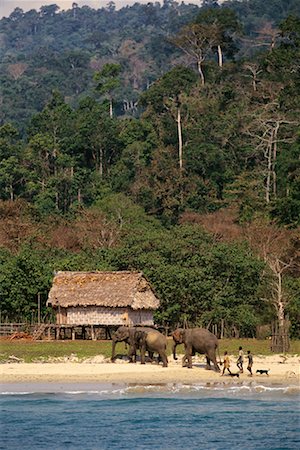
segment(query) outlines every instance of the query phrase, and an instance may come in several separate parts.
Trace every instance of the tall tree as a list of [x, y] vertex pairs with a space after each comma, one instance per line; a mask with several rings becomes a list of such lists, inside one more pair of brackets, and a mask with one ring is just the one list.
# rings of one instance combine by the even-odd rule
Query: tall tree
[[250, 225], [245, 231], [246, 236], [251, 246], [264, 261], [268, 269], [265, 274], [267, 282], [268, 289], [266, 293], [266, 299], [275, 309], [279, 327], [279, 335], [281, 347], [281, 351], [288, 351], [285, 333], [285, 324], [287, 309], [291, 299], [285, 287], [285, 278], [289, 273], [299, 278], [300, 272], [300, 239], [299, 230], [291, 231], [285, 229], [281, 229], [271, 224], [262, 222]]
[[107, 94], [109, 99], [109, 114], [112, 119], [113, 116], [113, 93], [115, 92], [116, 88], [120, 86], [120, 82], [119, 75], [121, 71], [121, 65], [112, 63], [108, 63], [103, 66], [102, 70], [94, 75], [94, 79], [96, 82], [96, 90], [101, 94]]
[[183, 27], [175, 37], [170, 40], [196, 63], [198, 72], [201, 80], [201, 84], [205, 85], [205, 78], [202, 65], [214, 46], [216, 46], [220, 39], [220, 31], [217, 25], [198, 24], [190, 24]]
[[182, 105], [182, 95], [190, 91], [190, 90], [196, 81], [196, 76], [192, 70], [182, 67], [176, 67], [166, 74], [149, 88], [141, 97], [141, 104], [147, 105], [151, 105], [155, 108], [157, 112], [162, 111], [169, 111], [173, 117], [177, 125], [178, 147], [178, 158], [180, 171], [183, 171], [183, 148], [182, 125], [181, 111]]
[[227, 57], [232, 57], [237, 50], [235, 43], [236, 36], [241, 32], [241, 25], [234, 10], [225, 7], [221, 8], [212, 7], [214, 8], [204, 8], [198, 15], [195, 22], [204, 25], [208, 25], [215, 26], [219, 32], [216, 35], [215, 47], [217, 51], [219, 68], [223, 66], [223, 52]]

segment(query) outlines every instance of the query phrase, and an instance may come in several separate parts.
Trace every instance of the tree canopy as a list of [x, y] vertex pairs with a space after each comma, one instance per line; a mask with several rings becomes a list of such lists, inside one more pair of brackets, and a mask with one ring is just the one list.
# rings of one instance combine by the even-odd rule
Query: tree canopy
[[1, 20], [3, 43], [0, 77], [3, 86], [0, 137], [0, 206], [1, 316], [11, 320], [32, 319], [36, 313], [37, 295], [42, 296], [43, 314], [54, 270], [142, 270], [162, 301], [156, 316], [157, 323], [177, 326], [184, 319], [194, 325], [226, 327], [228, 335], [255, 336], [256, 327], [278, 318], [272, 289], [276, 291], [274, 258], [263, 254], [252, 242], [270, 242], [275, 230], [283, 234], [289, 253], [276, 255], [283, 265], [280, 301], [296, 335], [299, 268], [288, 261], [297, 261], [300, 219], [300, 139], [299, 20], [295, 1], [277, 1], [278, 10], [268, 0], [237, 1], [205, 2], [203, 7], [171, 1], [116, 9], [112, 5], [96, 10], [85, 7], [60, 12], [55, 5], [27, 12], [17, 9], [8, 17]]

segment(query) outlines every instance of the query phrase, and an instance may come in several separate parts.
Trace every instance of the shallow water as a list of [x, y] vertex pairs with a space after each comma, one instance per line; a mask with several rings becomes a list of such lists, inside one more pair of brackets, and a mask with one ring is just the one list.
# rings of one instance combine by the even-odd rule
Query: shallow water
[[96, 383], [52, 384], [30, 384], [23, 383], [3, 385], [0, 397], [1, 427], [1, 449], [137, 449], [245, 449], [296, 449], [300, 448], [299, 423], [299, 390], [295, 387], [248, 385], [227, 385], [220, 384], [191, 386], [187, 385], [136, 386], [114, 385], [100, 385]]

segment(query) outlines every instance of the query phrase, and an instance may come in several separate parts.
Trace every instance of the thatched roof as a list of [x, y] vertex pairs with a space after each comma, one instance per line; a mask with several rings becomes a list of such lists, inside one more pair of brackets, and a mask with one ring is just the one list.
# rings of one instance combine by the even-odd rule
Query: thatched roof
[[87, 306], [124, 307], [130, 307], [135, 310], [140, 309], [157, 309], [159, 306], [159, 301], [155, 296], [151, 289], [150, 285], [140, 272], [131, 272], [127, 271], [113, 272], [61, 272], [56, 274], [53, 280], [53, 284], [49, 294], [47, 304], [54, 307]]

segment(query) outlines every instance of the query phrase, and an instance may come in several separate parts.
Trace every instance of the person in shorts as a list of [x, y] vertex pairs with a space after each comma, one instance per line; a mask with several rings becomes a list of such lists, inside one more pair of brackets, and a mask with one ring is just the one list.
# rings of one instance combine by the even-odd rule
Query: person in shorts
[[230, 360], [228, 354], [227, 350], [226, 352], [225, 350], [224, 354], [223, 369], [221, 377], [222, 376], [223, 376], [225, 372], [226, 368], [227, 370], [231, 375], [230, 367], [229, 369], [230, 365]]
[[253, 362], [253, 355], [252, 355], [250, 350], [247, 351], [248, 364], [247, 369], [249, 372], [249, 376], [253, 376], [252, 370]]
[[243, 369], [244, 355], [241, 345], [239, 348], [239, 354], [237, 362], [237, 366], [239, 369], [240, 373], [243, 373]]

